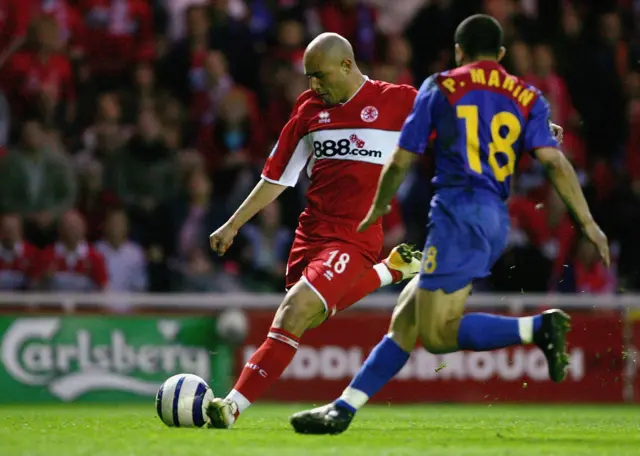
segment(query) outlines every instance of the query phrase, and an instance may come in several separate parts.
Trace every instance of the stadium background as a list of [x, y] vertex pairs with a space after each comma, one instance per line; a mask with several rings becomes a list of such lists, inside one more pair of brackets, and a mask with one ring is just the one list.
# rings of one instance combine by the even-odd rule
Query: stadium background
[[[321, 31], [339, 32], [353, 43], [360, 68], [372, 78], [417, 85], [430, 74], [452, 65], [452, 34], [459, 20], [482, 10], [498, 18], [506, 31], [507, 69], [542, 89], [552, 105], [553, 120], [565, 128], [563, 148], [577, 169], [595, 215], [611, 239], [615, 266], [607, 272], [596, 260], [597, 254], [580, 236], [555, 192], [545, 183], [541, 168], [523, 156], [510, 205], [513, 226], [507, 251], [490, 280], [477, 285], [474, 307], [520, 314], [555, 305], [571, 308], [574, 318], [572, 371], [566, 384], [550, 389], [536, 350], [522, 349], [435, 359], [418, 349], [409, 368], [380, 395], [384, 401], [617, 401], [636, 399], [635, 349], [640, 332], [633, 309], [639, 304], [632, 293], [639, 288], [637, 230], [640, 219], [640, 49], [635, 23], [640, 11], [639, 1], [433, 0], [147, 0], [6, 0], [0, 3], [0, 140], [3, 146], [0, 161], [0, 264], [2, 351], [0, 402], [149, 399], [164, 377], [185, 370], [214, 378], [214, 388], [221, 394], [251, 347], [263, 340], [272, 311], [281, 297], [286, 259], [298, 215], [304, 206], [304, 184], [289, 190], [242, 230], [229, 254], [219, 259], [208, 250], [208, 235], [232, 212], [252, 188], [298, 94], [308, 86], [301, 67], [305, 44]], [[299, 356], [269, 398], [288, 400], [326, 400], [339, 392], [385, 330], [397, 289], [385, 290], [306, 337]], [[385, 222], [385, 250], [404, 240], [422, 245], [425, 234], [431, 165], [428, 155], [413, 168]], [[240, 348], [229, 342], [219, 315], [234, 323], [239, 317], [228, 310], [243, 309], [250, 325], [247, 339]], [[115, 296], [114, 292], [158, 292], [162, 295]]]

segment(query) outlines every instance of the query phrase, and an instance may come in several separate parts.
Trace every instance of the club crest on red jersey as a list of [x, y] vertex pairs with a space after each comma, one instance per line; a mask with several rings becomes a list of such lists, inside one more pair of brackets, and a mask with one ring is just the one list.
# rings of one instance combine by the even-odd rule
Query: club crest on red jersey
[[378, 109], [372, 106], [366, 106], [361, 112], [361, 119], [366, 122], [371, 122], [375, 121], [378, 117]]

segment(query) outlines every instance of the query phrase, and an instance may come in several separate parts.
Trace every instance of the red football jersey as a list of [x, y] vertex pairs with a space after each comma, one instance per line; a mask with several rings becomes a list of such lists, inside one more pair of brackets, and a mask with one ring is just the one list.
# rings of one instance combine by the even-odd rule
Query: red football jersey
[[22, 51], [13, 55], [7, 64], [6, 73], [11, 80], [7, 84], [13, 91], [8, 95], [17, 107], [20, 114], [25, 111], [27, 107], [22, 105], [32, 105], [37, 103], [37, 98], [45, 87], [52, 85], [54, 89], [51, 93], [54, 97], [56, 102], [63, 100], [70, 103], [75, 100], [74, 78], [71, 63], [67, 56], [61, 53], [50, 55], [45, 62], [34, 51]]
[[345, 103], [333, 106], [327, 105], [309, 89], [298, 98], [290, 119], [283, 129], [278, 140], [265, 165], [262, 176], [266, 181], [294, 187], [304, 166], [311, 181], [307, 194], [308, 206], [300, 217], [296, 235], [310, 242], [345, 241], [357, 245], [376, 259], [382, 245], [382, 226], [380, 222], [363, 233], [357, 233], [356, 228], [368, 211], [374, 198], [381, 169], [395, 149], [401, 128], [412, 108], [416, 92], [412, 86], [398, 85], [367, 79], [355, 95]]
[[60, 244], [55, 244], [45, 249], [42, 254], [42, 267], [44, 274], [49, 276], [49, 288], [55, 291], [88, 291], [105, 289], [108, 283], [107, 271], [103, 255], [91, 245], [86, 243], [80, 243], [75, 251], [68, 251]]
[[10, 250], [0, 246], [0, 290], [16, 290], [28, 288], [32, 281], [36, 280], [38, 275], [39, 257], [39, 253], [38, 249], [29, 243], [22, 242], [17, 244]]

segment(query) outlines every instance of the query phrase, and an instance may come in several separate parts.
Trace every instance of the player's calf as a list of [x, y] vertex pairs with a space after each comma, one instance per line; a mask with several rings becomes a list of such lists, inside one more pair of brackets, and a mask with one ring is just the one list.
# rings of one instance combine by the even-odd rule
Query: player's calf
[[207, 405], [206, 413], [210, 420], [210, 427], [219, 428], [231, 428], [240, 414], [262, 395], [264, 391], [280, 377], [293, 358], [297, 350], [300, 336], [317, 321], [323, 318], [326, 312], [323, 301], [317, 293], [303, 281], [299, 281], [289, 292], [277, 312], [265, 341], [246, 363], [232, 391], [224, 398], [216, 398]]
[[417, 289], [416, 296], [416, 316], [418, 324], [418, 332], [419, 338], [426, 350], [434, 354], [450, 353], [458, 349], [458, 339], [459, 327], [463, 314], [466, 300], [472, 287], [468, 286], [453, 293], [446, 293], [442, 290], [430, 291], [422, 289]]
[[412, 351], [416, 344], [418, 337], [418, 329], [416, 313], [415, 296], [418, 283], [418, 277], [414, 277], [405, 287], [399, 296], [397, 304], [393, 310], [392, 317], [388, 332], [388, 336], [403, 350], [408, 353]]
[[422, 289], [417, 292], [416, 305], [420, 339], [427, 350], [437, 354], [450, 353], [458, 350], [485, 351], [519, 345], [536, 344], [544, 353], [548, 363], [550, 379], [557, 382], [564, 379], [569, 356], [566, 352], [566, 335], [569, 330], [569, 316], [556, 308], [539, 315], [524, 317], [510, 317], [481, 313], [468, 313], [463, 316], [464, 305], [470, 286], [452, 293], [445, 293], [441, 290], [431, 291]]
[[373, 350], [356, 376], [338, 399], [334, 402], [325, 406], [297, 413], [291, 417], [290, 422], [296, 432], [306, 434], [336, 434], [346, 431], [354, 417], [357, 410], [361, 407], [406, 364], [417, 340], [417, 327], [415, 307], [415, 296], [419, 279], [415, 277], [404, 289], [400, 295], [394, 311], [388, 333]]

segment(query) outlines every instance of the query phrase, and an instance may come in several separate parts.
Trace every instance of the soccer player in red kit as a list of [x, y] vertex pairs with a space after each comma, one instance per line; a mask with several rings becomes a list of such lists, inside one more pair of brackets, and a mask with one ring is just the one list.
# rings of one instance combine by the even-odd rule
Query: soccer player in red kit
[[235, 386], [226, 398], [215, 398], [207, 407], [210, 425], [217, 428], [230, 428], [240, 414], [280, 377], [295, 355], [301, 335], [337, 312], [350, 306], [379, 287], [413, 277], [419, 272], [421, 255], [404, 244], [393, 249], [388, 258], [377, 264], [383, 242], [382, 223], [378, 223], [365, 233], [357, 233], [357, 227], [373, 198], [382, 167], [394, 149], [401, 128], [412, 107], [416, 92], [413, 87], [370, 80], [358, 70], [350, 43], [338, 34], [325, 33], [310, 42], [304, 54], [305, 72], [310, 81], [310, 89], [299, 97], [291, 115], [265, 165], [261, 180], [231, 218], [210, 236], [211, 249], [222, 255], [229, 248], [240, 227], [289, 187], [296, 184], [301, 171], [305, 169], [311, 181], [307, 194], [308, 205], [300, 217], [286, 272], [286, 295], [276, 314], [266, 340], [246, 364]]

